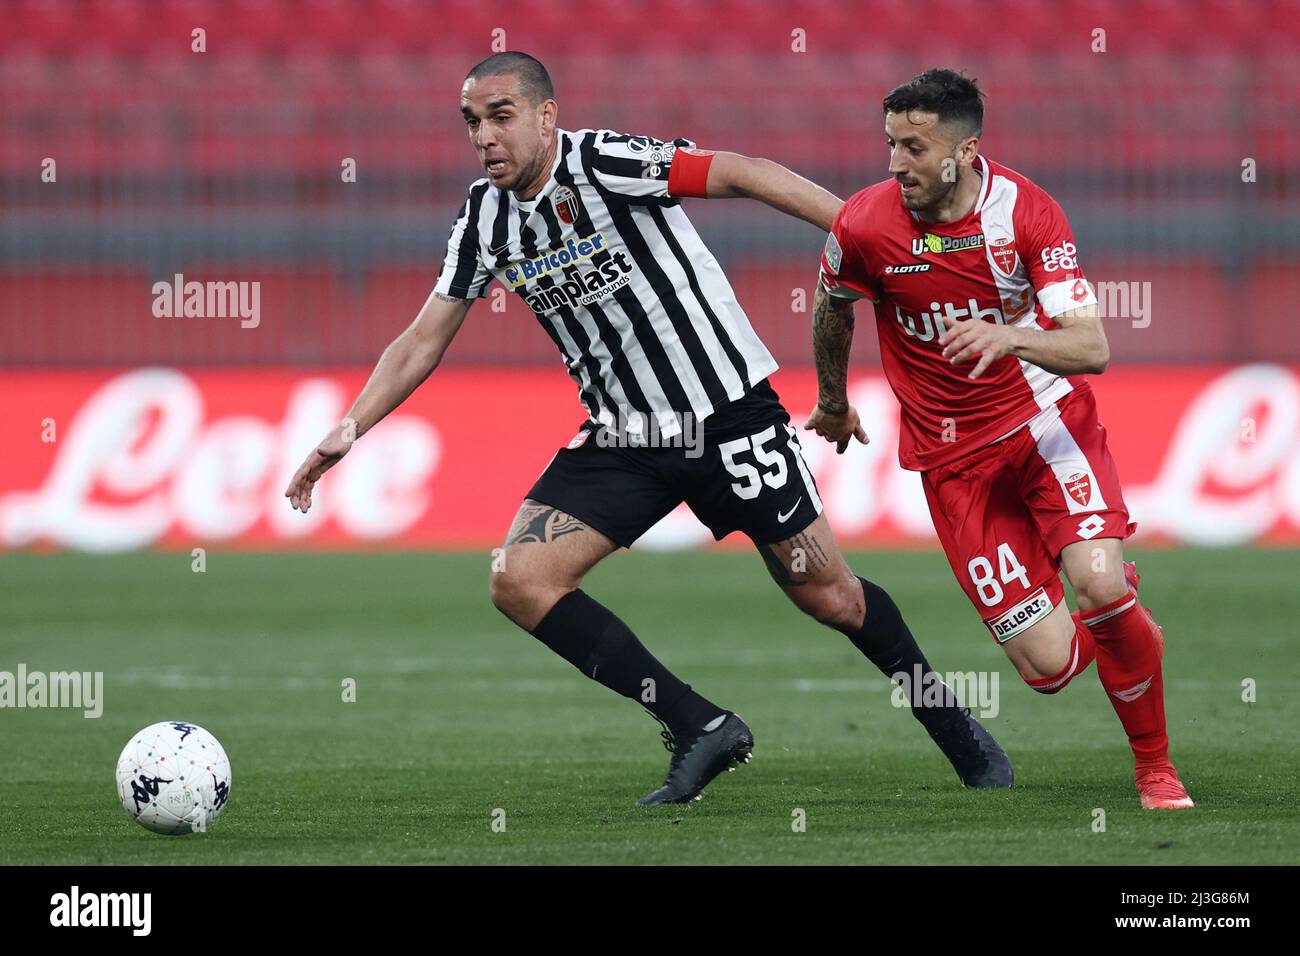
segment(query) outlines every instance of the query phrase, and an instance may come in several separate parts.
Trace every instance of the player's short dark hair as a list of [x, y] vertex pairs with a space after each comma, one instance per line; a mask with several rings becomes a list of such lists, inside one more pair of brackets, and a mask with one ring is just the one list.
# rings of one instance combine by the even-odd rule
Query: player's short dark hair
[[905, 114], [913, 110], [936, 114], [940, 122], [948, 122], [963, 128], [966, 137], [981, 135], [984, 110], [982, 99], [984, 95], [975, 80], [958, 71], [939, 68], [932, 68], [890, 91], [883, 101], [883, 109], [886, 114], [891, 112]]
[[517, 51], [505, 51], [490, 56], [473, 67], [465, 79], [476, 79], [487, 76], [513, 75], [518, 78], [520, 91], [526, 99], [535, 104], [554, 98], [554, 89], [548, 72], [542, 63], [528, 54]]

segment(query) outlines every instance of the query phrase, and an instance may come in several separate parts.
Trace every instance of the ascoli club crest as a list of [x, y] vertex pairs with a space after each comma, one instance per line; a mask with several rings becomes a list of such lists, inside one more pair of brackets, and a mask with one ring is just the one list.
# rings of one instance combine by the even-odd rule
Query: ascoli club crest
[[551, 200], [557, 216], [560, 220], [566, 224], [572, 225], [581, 213], [581, 207], [576, 193], [568, 187], [561, 186], [553, 193]]

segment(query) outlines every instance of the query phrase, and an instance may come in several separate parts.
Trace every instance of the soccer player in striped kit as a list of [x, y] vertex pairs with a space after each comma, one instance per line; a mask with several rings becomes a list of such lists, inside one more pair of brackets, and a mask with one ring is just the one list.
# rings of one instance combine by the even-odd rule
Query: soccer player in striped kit
[[[1138, 598], [1136, 569], [1123, 561], [1122, 541], [1134, 531], [1085, 373], [1102, 373], [1110, 356], [1095, 297], [1082, 272], [1072, 231], [1060, 206], [1033, 181], [978, 154], [983, 117], [982, 94], [971, 78], [936, 68], [893, 90], [883, 101], [891, 178], [854, 194], [837, 214], [825, 247], [814, 305], [814, 343], [819, 379], [819, 404], [807, 425], [842, 450], [861, 426], [845, 392], [855, 299], [873, 302], [884, 371], [901, 405], [900, 463], [920, 473], [936, 530], [960, 584], [1025, 682], [1043, 694], [1057, 694], [1096, 658], [1099, 678], [1130, 740], [1141, 804], [1146, 809], [1180, 809], [1194, 806], [1169, 759], [1162, 677], [1163, 631]], [[1075, 591], [1080, 611], [1069, 613], [1059, 575], [1062, 569]]]
[[[754, 737], [742, 718], [698, 693], [654, 657], [623, 622], [579, 587], [592, 566], [641, 535], [684, 500], [718, 539], [739, 529], [754, 541], [777, 583], [801, 610], [842, 633], [885, 674], [934, 675], [888, 593], [853, 574], [836, 545], [788, 415], [766, 378], [778, 367], [741, 310], [727, 279], [679, 206], [683, 197], [751, 197], [828, 230], [841, 200], [771, 161], [696, 149], [692, 143], [588, 129], [561, 130], [551, 81], [541, 63], [523, 53], [494, 54], [469, 72], [459, 101], [470, 141], [487, 175], [473, 184], [451, 230], [446, 257], [433, 292], [413, 324], [389, 346], [347, 417], [308, 457], [285, 491], [293, 506], [307, 511], [314, 483], [347, 452], [352, 431], [358, 438], [408, 396], [435, 368], [474, 300], [485, 295], [493, 277], [521, 296], [560, 352], [590, 418], [555, 456], [528, 493], [506, 538], [503, 571], [492, 574], [491, 599], [504, 614], [590, 678], [643, 705], [664, 725], [664, 742], [673, 754], [664, 784], [638, 802], [648, 804], [690, 801], [721, 771], [750, 758]], [[913, 705], [913, 712], [969, 787], [1010, 787], [1012, 766], [991, 736], [949, 692], [938, 706]], [[688, 432], [703, 440], [686, 448]]]

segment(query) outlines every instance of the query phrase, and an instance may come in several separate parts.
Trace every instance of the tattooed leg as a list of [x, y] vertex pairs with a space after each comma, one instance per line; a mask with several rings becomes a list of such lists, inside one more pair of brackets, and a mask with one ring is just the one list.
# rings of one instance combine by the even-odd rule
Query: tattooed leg
[[529, 498], [520, 508], [492, 574], [492, 601], [503, 613], [588, 677], [644, 707], [675, 732], [698, 734], [699, 730], [727, 712], [691, 688], [654, 657], [622, 620], [578, 587], [588, 570], [618, 547], [614, 542], [573, 516]]
[[[823, 543], [811, 527], [777, 544], [760, 545], [759, 550], [774, 581], [783, 588], [802, 587], [818, 577], [832, 562]], [[830, 548], [837, 553], [833, 538], [830, 538]]]
[[852, 628], [861, 624], [865, 610], [861, 586], [842, 556], [826, 518], [823, 514], [804, 530], [789, 538], [776, 543], [757, 545], [773, 579], [801, 610], [823, 623], [841, 629]]
[[507, 535], [505, 546], [494, 555], [491, 578], [492, 602], [517, 624], [529, 630], [566, 594], [577, 589], [591, 568], [618, 547], [614, 542], [576, 517], [532, 499], [526, 499], [520, 508]]
[[912, 682], [908, 687], [943, 687], [939, 700], [931, 701], [928, 693], [911, 698], [911, 711], [968, 786], [1011, 786], [1011, 764], [993, 739], [960, 706], [958, 699], [934, 672], [911, 633], [897, 605], [884, 589], [852, 573], [837, 547], [824, 514], [801, 534], [777, 543], [759, 547], [776, 581], [801, 610], [845, 635], [858, 651], [883, 675], [901, 685], [904, 678]]
[[528, 499], [518, 512], [506, 539], [506, 547], [516, 544], [529, 543], [548, 543], [565, 535], [587, 530], [587, 526], [578, 519], [550, 506], [540, 504]]

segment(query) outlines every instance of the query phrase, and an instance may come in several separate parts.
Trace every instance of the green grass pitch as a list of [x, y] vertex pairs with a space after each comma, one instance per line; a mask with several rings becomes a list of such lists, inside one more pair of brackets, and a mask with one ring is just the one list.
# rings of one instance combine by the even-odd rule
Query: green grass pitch
[[[1295, 735], [1300, 719], [1298, 552], [1273, 550], [1173, 551], [1141, 554], [1144, 599], [1167, 628], [1166, 686], [1173, 757], [1198, 806], [1189, 812], [1148, 813], [1138, 807], [1127, 744], [1092, 670], [1057, 697], [1040, 697], [1022, 684], [983, 629], [938, 553], [861, 552], [850, 563], [893, 593], [937, 670], [997, 672], [1001, 712], [986, 722], [1016, 763], [1014, 791], [968, 793], [909, 714], [890, 705], [890, 686], [843, 638], [802, 617], [770, 582], [756, 553], [617, 554], [592, 574], [585, 588], [621, 615], [661, 659], [708, 697], [743, 714], [756, 735], [755, 762], [715, 781], [702, 801], [683, 807], [638, 808], [633, 801], [659, 784], [668, 762], [653, 721], [637, 707], [584, 678], [498, 614], [487, 600], [489, 556], [474, 554], [208, 554], [206, 573], [192, 573], [189, 554], [11, 555], [1, 558], [0, 669], [104, 671], [106, 709], [99, 720], [66, 710], [0, 710], [0, 864], [354, 863], [889, 864], [1109, 863], [1116, 864], [1294, 863], [1300, 855], [1300, 779]], [[222, 740], [234, 766], [231, 802], [209, 832], [175, 839], [153, 835], [131, 821], [117, 802], [112, 771], [130, 734], [154, 721], [178, 718], [199, 722]], [[356, 679], [356, 703], [342, 702], [343, 679]], [[1241, 700], [1246, 678], [1257, 682], [1255, 703]], [[1105, 832], [1094, 832], [1095, 808], [1105, 810]], [[505, 811], [503, 833], [491, 827], [497, 808]]]

